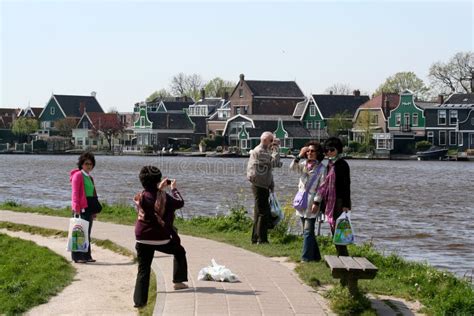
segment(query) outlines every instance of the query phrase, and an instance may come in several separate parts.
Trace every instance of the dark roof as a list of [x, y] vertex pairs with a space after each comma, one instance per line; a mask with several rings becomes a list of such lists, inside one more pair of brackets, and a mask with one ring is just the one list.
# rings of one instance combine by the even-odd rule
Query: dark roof
[[167, 102], [190, 102], [194, 103], [194, 100], [190, 97], [185, 96], [181, 97], [163, 97], [159, 96], [149, 102], [146, 103], [159, 103], [160, 101]]
[[183, 112], [164, 112], [156, 113], [150, 112], [147, 114], [149, 119], [153, 124], [153, 129], [193, 129], [194, 127], [191, 121], [189, 120], [187, 115]]
[[199, 105], [219, 106], [225, 103], [226, 102], [224, 99], [218, 98], [205, 98], [204, 100], [200, 99], [199, 101], [194, 104]]
[[0, 128], [3, 129], [11, 129], [13, 121], [13, 117], [9, 116], [0, 116]]
[[191, 99], [190, 101], [163, 101], [164, 104], [168, 112], [169, 111], [182, 111], [187, 108], [194, 103]]
[[14, 116], [16, 117], [17, 115], [21, 110], [17, 108], [0, 108], [0, 116]]
[[252, 106], [252, 113], [260, 115], [266, 114], [289, 115], [293, 114], [297, 103], [298, 103], [304, 99], [299, 98], [295, 99], [289, 98], [282, 99], [278, 98], [263, 98], [259, 99], [254, 99]]
[[445, 102], [444, 104], [474, 104], [474, 93], [470, 93], [468, 94], [454, 94], [449, 97]]
[[80, 110], [81, 104], [84, 104], [86, 112], [96, 112], [105, 113], [95, 97], [91, 96], [85, 96], [63, 95], [53, 95], [68, 118], [69, 117], [81, 117], [82, 115]]
[[191, 119], [195, 125], [195, 133], [204, 134], [206, 134], [207, 129], [206, 125], [207, 125], [205, 116], [192, 116]]
[[283, 97], [304, 98], [304, 94], [298, 86], [295, 81], [265, 81], [249, 80], [245, 81], [253, 93], [254, 97]]
[[327, 94], [323, 95], [312, 95], [324, 119], [332, 117], [338, 113], [342, 113], [346, 110], [352, 118], [359, 106], [369, 100], [369, 96], [339, 95], [334, 95]]

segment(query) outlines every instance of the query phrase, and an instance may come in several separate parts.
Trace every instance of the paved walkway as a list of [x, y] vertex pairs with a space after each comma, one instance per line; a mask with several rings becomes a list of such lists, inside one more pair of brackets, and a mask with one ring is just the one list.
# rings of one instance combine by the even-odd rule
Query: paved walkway
[[[205, 239], [182, 235], [182, 243], [187, 252], [189, 280], [190, 289], [179, 291], [173, 291], [172, 274], [173, 257], [156, 252], [153, 268], [157, 276], [157, 282], [158, 294], [154, 314], [159, 315], [243, 315], [247, 316], [258, 315], [324, 315], [331, 314], [324, 300], [309, 287], [301, 283], [294, 272], [283, 265], [269, 258], [235, 247], [226, 244]], [[0, 221], [5, 221], [60, 230], [67, 230], [69, 218], [4, 211], [0, 211]], [[93, 237], [100, 239], [108, 239], [133, 251], [135, 242], [134, 237], [133, 227], [96, 221], [92, 233]], [[238, 275], [241, 282], [235, 283], [226, 283], [202, 281], [197, 281], [197, 276], [200, 269], [210, 264], [212, 258]], [[130, 297], [130, 305], [134, 304]], [[131, 289], [135, 284], [130, 284]]]

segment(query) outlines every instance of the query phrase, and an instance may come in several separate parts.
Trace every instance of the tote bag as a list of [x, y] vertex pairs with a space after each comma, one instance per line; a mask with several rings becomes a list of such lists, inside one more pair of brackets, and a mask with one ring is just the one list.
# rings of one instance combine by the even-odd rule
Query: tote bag
[[333, 239], [334, 244], [339, 245], [346, 245], [353, 244], [355, 239], [352, 224], [350, 219], [350, 215], [346, 212], [343, 212], [336, 221], [335, 230], [334, 234]]
[[76, 217], [70, 219], [69, 223], [68, 238], [67, 251], [72, 252], [87, 252], [89, 247], [89, 238], [88, 236], [89, 222], [83, 219]]

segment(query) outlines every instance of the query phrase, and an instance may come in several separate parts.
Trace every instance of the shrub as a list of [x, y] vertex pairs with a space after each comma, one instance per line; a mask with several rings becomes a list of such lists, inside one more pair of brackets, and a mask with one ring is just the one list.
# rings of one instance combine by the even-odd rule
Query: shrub
[[361, 145], [359, 142], [354, 141], [350, 141], [348, 145], [348, 146], [350, 150], [350, 152], [358, 152]]
[[148, 145], [146, 146], [144, 146], [142, 150], [144, 154], [145, 153], [152, 153], [153, 151], [153, 147]]
[[424, 151], [428, 149], [432, 146], [432, 143], [428, 141], [423, 140], [416, 143], [415, 146], [416, 150], [420, 151]]

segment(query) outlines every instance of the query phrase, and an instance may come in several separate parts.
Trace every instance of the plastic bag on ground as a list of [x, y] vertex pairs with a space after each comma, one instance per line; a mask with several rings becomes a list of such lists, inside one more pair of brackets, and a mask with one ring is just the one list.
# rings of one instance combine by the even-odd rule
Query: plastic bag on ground
[[206, 267], [201, 269], [198, 274], [198, 280], [212, 281], [225, 282], [239, 282], [238, 277], [227, 268], [225, 266], [217, 264], [214, 258], [211, 261], [211, 266]]

